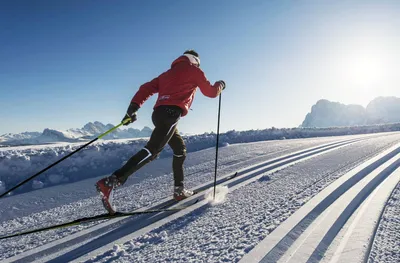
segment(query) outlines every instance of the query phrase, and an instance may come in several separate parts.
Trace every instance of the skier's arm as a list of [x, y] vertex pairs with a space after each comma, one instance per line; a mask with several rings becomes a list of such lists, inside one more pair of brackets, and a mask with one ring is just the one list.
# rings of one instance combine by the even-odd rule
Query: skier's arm
[[132, 102], [137, 104], [140, 108], [142, 105], [149, 97], [158, 92], [159, 88], [158, 90], [159, 81], [158, 77], [156, 78], [153, 79], [153, 80], [142, 85], [132, 99]]
[[208, 97], [213, 98], [217, 97], [225, 87], [225, 83], [222, 81], [218, 81], [213, 85], [208, 81], [204, 73], [199, 69], [197, 72], [197, 85], [200, 89], [203, 94]]

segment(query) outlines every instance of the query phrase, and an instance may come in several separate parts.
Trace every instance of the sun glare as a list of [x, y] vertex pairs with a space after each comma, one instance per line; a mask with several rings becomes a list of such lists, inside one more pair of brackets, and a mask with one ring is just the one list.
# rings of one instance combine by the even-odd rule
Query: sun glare
[[382, 81], [383, 73], [383, 67], [382, 58], [377, 50], [369, 49], [365, 47], [360, 47], [345, 56], [343, 63], [343, 70], [344, 78], [348, 80], [351, 84], [356, 85], [361, 87], [366, 86], [370, 86], [378, 83]]
[[337, 77], [343, 91], [342, 95], [344, 99], [350, 102], [365, 105], [376, 96], [378, 96], [387, 75], [388, 59], [388, 52], [385, 48], [384, 43], [379, 43], [368, 38], [356, 41], [350, 41], [342, 45], [340, 52], [337, 53], [336, 64], [338, 76]]

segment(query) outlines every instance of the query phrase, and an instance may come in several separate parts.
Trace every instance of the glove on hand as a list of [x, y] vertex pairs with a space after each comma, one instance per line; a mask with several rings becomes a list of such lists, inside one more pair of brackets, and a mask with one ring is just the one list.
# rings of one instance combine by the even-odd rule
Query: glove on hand
[[127, 112], [121, 122], [125, 123], [123, 124], [126, 125], [130, 125], [128, 124], [132, 123], [137, 120], [136, 112], [138, 111], [139, 107], [136, 103], [131, 102], [127, 110]]

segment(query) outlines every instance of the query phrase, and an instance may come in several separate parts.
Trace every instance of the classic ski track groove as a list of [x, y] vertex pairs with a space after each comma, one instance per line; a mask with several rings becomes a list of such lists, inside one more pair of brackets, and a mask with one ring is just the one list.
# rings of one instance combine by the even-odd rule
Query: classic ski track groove
[[[347, 217], [347, 222], [343, 223], [342, 229], [338, 233], [330, 246], [326, 250], [325, 257], [320, 261], [333, 263], [344, 262], [367, 262], [372, 246], [372, 241], [375, 234], [375, 230], [378, 226], [384, 210], [400, 179], [400, 172], [397, 168], [400, 164], [400, 154], [387, 162], [373, 172], [377, 174], [370, 183], [371, 185], [373, 180], [377, 180], [381, 177], [379, 184], [374, 188], [370, 188], [370, 194], [366, 196], [364, 200], [355, 208], [353, 204], [354, 213]], [[356, 200], [363, 192], [368, 191], [368, 184], [354, 199]], [[348, 211], [352, 204], [357, 201], [352, 201], [346, 209]]]
[[[70, 260], [77, 259], [87, 253], [92, 252], [106, 245], [111, 242], [121, 242], [121, 237], [142, 234], [162, 225], [171, 220], [170, 217], [174, 219], [184, 215], [204, 205], [205, 201], [200, 201], [195, 205], [182, 211], [171, 211], [154, 214], [141, 215], [128, 218], [120, 218], [109, 220], [60, 239], [51, 242], [9, 258], [5, 258], [4, 262], [30, 262], [38, 260], [46, 262], [54, 260], [56, 262], [65, 261], [60, 253], [67, 251], [66, 256]], [[238, 171], [238, 175], [227, 184], [232, 191], [256, 180], [267, 173], [272, 173], [294, 164], [357, 142], [366, 140], [379, 136], [375, 135], [360, 137], [332, 142], [312, 147], [272, 159], [250, 166]], [[177, 203], [166, 200], [149, 207], [135, 210], [140, 211], [148, 209], [157, 209], [161, 207], [172, 207]], [[84, 243], [96, 242], [103, 243], [83, 253], [77, 254], [75, 250], [80, 249]], [[135, 228], [127, 233], [120, 233], [120, 227], [125, 225], [135, 225]], [[209, 182], [199, 186], [195, 190], [200, 191], [211, 187], [214, 182]], [[204, 198], [197, 195], [178, 203], [183, 204], [197, 198], [201, 200]], [[218, 184], [226, 178], [233, 175], [229, 174], [216, 179]], [[113, 234], [114, 232], [118, 237], [108, 239], [103, 237], [107, 234]], [[273, 183], [281, 179], [277, 178], [269, 183]], [[100, 238], [104, 241], [99, 242]]]
[[[326, 144], [320, 146], [314, 147], [291, 154], [271, 160], [246, 168], [239, 172], [238, 176], [232, 180], [228, 181], [226, 185], [229, 187], [230, 192], [238, 188], [248, 184], [258, 179], [268, 173], [273, 173], [279, 170], [292, 165], [295, 163], [300, 162], [312, 158], [316, 156], [360, 141], [370, 139], [369, 138], [355, 139]], [[73, 251], [67, 255], [58, 257], [57, 260], [66, 261], [73, 260], [77, 262], [88, 259], [97, 254], [97, 250], [110, 246], [109, 243], [123, 243], [131, 239], [144, 234], [167, 223], [191, 212], [207, 204], [207, 201], [203, 200], [197, 204], [179, 212], [169, 213], [142, 228], [139, 228], [135, 231], [130, 231], [130, 233], [119, 235], [119, 238], [114, 238], [108, 241], [94, 249], [89, 250]], [[58, 262], [55, 259], [54, 262]], [[84, 258], [79, 258], [80, 256]]]
[[[374, 152], [366, 156], [362, 157], [357, 160], [346, 165], [331, 172], [327, 173], [322, 177], [316, 181], [306, 186], [301, 190], [294, 194], [298, 195], [309, 189], [311, 186], [315, 185], [324, 180], [333, 174], [334, 174], [341, 170], [345, 170], [349, 167], [353, 166], [354, 167], [358, 165], [356, 164], [361, 164], [363, 161], [368, 160], [373, 157], [378, 155], [381, 152], [386, 150], [390, 148], [392, 146], [388, 146], [381, 149], [379, 153]], [[269, 184], [270, 184], [282, 179], [283, 178], [287, 176], [285, 175], [270, 181]], [[295, 196], [288, 199], [289, 201], [296, 197]], [[228, 248], [228, 249], [232, 247], [233, 247], [233, 245]]]
[[[310, 200], [272, 232], [252, 250], [242, 258], [240, 262], [297, 262], [318, 262], [322, 261], [337, 262], [339, 256], [334, 254], [332, 259], [324, 258], [334, 241], [338, 241], [339, 252], [343, 250], [343, 243], [348, 241], [356, 227], [353, 223], [346, 224], [354, 214], [359, 222], [363, 212], [367, 209], [369, 202], [385, 181], [391, 179], [397, 180], [395, 173], [400, 165], [400, 142], [371, 159], [354, 168], [328, 186]], [[365, 244], [355, 244], [356, 249], [361, 253], [360, 258], [367, 259], [372, 247], [370, 241]], [[386, 207], [387, 201], [394, 192], [390, 188], [390, 193], [381, 206]], [[339, 232], [346, 226], [347, 229], [344, 234], [344, 238], [339, 237]], [[382, 212], [375, 218], [379, 221], [383, 214]], [[362, 251], [364, 245], [369, 246], [366, 251]], [[363, 262], [362, 259], [351, 262]], [[358, 208], [361, 214], [355, 213]], [[377, 224], [375, 228], [373, 236], [376, 232]]]
[[376, 235], [378, 231], [380, 225], [384, 214], [385, 214], [386, 210], [387, 209], [389, 200], [391, 200], [397, 188], [398, 189], [400, 186], [400, 180], [399, 180], [395, 187], [394, 187], [386, 201], [382, 210], [379, 216], [379, 218], [377, 222], [373, 231], [373, 234], [371, 238], [371, 242], [369, 244], [367, 252], [368, 250], [368, 252], [365, 258], [365, 261], [363, 262], [369, 262], [370, 257], [371, 259], [371, 254], [373, 246], [376, 240]]

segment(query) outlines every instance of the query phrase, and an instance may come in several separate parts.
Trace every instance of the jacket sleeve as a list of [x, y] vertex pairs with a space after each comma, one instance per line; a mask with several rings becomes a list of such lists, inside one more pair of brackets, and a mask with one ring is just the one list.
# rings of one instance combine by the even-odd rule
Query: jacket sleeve
[[198, 70], [196, 76], [196, 83], [197, 85], [200, 89], [203, 95], [208, 96], [206, 97], [214, 98], [218, 96], [221, 92], [223, 87], [222, 83], [218, 82], [214, 82], [216, 83], [213, 85], [208, 81], [204, 73], [204, 72], [199, 69]]
[[158, 77], [156, 78], [153, 79], [153, 80], [142, 85], [141, 85], [139, 89], [132, 99], [131, 103], [132, 102], [136, 103], [140, 108], [142, 105], [149, 97], [158, 92], [159, 88], [159, 81]]

